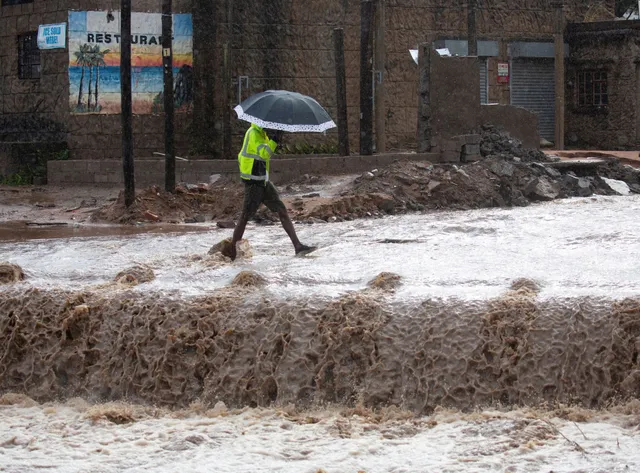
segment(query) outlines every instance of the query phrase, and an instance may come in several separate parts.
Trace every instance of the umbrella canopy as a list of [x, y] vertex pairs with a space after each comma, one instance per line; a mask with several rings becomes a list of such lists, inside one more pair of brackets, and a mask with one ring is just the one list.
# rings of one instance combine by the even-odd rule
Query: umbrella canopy
[[279, 130], [290, 132], [323, 132], [336, 126], [327, 111], [313, 98], [294, 92], [279, 90], [270, 90], [252, 96], [234, 108], [239, 119], [253, 123], [263, 128]]

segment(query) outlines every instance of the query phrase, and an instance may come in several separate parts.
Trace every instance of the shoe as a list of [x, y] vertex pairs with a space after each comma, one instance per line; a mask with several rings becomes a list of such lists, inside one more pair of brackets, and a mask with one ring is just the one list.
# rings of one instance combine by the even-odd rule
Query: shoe
[[300, 248], [296, 249], [296, 256], [304, 256], [313, 252], [318, 248], [314, 246], [310, 246], [302, 245]]

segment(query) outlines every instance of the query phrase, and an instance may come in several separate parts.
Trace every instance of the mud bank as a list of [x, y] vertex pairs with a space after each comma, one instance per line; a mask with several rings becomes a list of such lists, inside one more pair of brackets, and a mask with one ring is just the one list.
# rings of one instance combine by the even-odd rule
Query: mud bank
[[563, 403], [593, 408], [640, 395], [640, 299], [615, 302], [595, 299], [537, 300], [534, 284], [519, 284], [500, 298], [483, 302], [425, 301], [420, 304], [388, 304], [380, 291], [366, 290], [328, 301], [310, 299], [281, 301], [268, 300], [259, 289], [222, 288], [201, 299], [169, 300], [160, 294], [71, 292], [11, 289], [0, 292], [0, 392], [22, 392], [39, 401], [79, 396], [99, 401], [126, 399], [137, 402], [180, 407], [198, 401], [212, 406], [220, 400], [231, 406], [261, 406], [294, 404], [303, 407], [333, 403], [345, 406], [362, 405], [368, 407], [393, 405], [418, 413], [428, 413], [438, 406], [466, 409], [502, 405], [534, 406]]

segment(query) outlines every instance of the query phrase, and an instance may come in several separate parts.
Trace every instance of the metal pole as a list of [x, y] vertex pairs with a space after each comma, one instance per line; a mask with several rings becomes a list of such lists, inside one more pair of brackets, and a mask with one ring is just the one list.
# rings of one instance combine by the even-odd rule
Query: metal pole
[[430, 43], [425, 43], [419, 46], [419, 86], [418, 93], [419, 97], [418, 108], [417, 138], [418, 152], [424, 153], [431, 151], [431, 135], [432, 131], [431, 126], [430, 74], [431, 48]]
[[478, 56], [477, 37], [477, 29], [476, 4], [477, 0], [468, 0], [468, 56]]
[[135, 188], [134, 165], [132, 117], [131, 71], [131, 0], [121, 0], [121, 45], [120, 68], [121, 92], [121, 115], [122, 137], [122, 146], [124, 181], [125, 192], [124, 196], [126, 207], [131, 206], [135, 200]]
[[340, 28], [336, 28], [333, 33], [334, 41], [335, 63], [336, 85], [337, 118], [338, 122], [338, 136], [339, 154], [342, 156], [347, 156], [350, 154], [349, 143], [347, 105], [346, 82], [345, 53], [344, 55], [344, 31]]
[[375, 92], [375, 121], [376, 143], [376, 151], [383, 154], [386, 150], [386, 119], [385, 88], [385, 79], [384, 75], [385, 71], [386, 54], [385, 35], [385, 0], [378, 0], [376, 8], [376, 25], [375, 48], [375, 67], [376, 71]]
[[372, 55], [373, 11], [373, 2], [370, 0], [361, 0], [361, 47], [360, 54], [361, 58], [360, 63], [360, 155], [373, 155], [373, 59]]
[[164, 102], [165, 124], [165, 190], [168, 192], [174, 192], [176, 183], [176, 174], [175, 169], [176, 165], [174, 145], [174, 113], [173, 68], [172, 43], [173, 32], [172, 23], [172, 0], [163, 0], [162, 9], [162, 42], [163, 54]]
[[564, 2], [560, 1], [553, 4], [556, 11], [555, 57], [555, 148], [558, 150], [564, 150], [565, 112], [565, 69], [564, 46]]

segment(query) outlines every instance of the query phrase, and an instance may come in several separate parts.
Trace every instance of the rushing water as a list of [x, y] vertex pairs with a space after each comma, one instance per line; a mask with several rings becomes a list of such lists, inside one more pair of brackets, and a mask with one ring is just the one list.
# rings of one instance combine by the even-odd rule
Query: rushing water
[[383, 270], [402, 275], [403, 284], [394, 297], [399, 300], [447, 297], [482, 299], [500, 295], [515, 278], [529, 277], [542, 285], [541, 297], [598, 296], [620, 298], [638, 294], [640, 286], [640, 196], [564, 200], [523, 208], [434, 213], [330, 224], [297, 225], [302, 242], [321, 246], [316, 253], [305, 258], [295, 258], [286, 234], [280, 227], [249, 226], [246, 233], [253, 250], [253, 257], [233, 264], [211, 267], [193, 262], [193, 255], [205, 255], [212, 244], [230, 235], [231, 231], [214, 229], [196, 233], [158, 233], [118, 236], [67, 238], [0, 243], [0, 258], [21, 265], [28, 274], [28, 285], [76, 289], [112, 280], [116, 273], [134, 263], [149, 264], [156, 272], [156, 281], [140, 286], [138, 290], [175, 291], [182, 295], [197, 295], [228, 284], [239, 271], [248, 269], [260, 272], [268, 281], [267, 290], [278, 296], [332, 296], [365, 287], [366, 283]]

